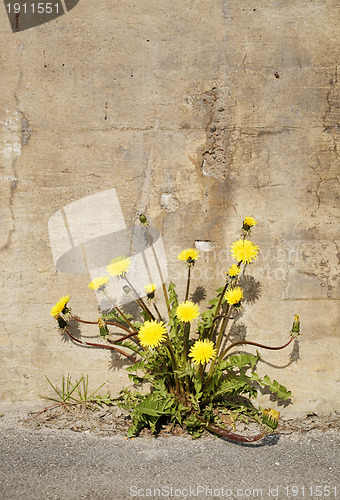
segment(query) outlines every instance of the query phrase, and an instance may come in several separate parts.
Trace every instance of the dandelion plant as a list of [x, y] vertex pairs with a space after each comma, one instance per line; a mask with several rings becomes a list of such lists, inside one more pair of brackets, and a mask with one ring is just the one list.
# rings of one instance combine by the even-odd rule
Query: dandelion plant
[[[199, 437], [205, 429], [211, 432], [235, 441], [250, 442], [260, 439], [277, 428], [280, 414], [276, 409], [257, 407], [253, 402], [262, 386], [283, 401], [288, 400], [292, 394], [284, 386], [266, 376], [260, 377], [256, 370], [261, 353], [250, 354], [238, 349], [247, 345], [269, 350], [279, 350], [288, 346], [301, 333], [299, 316], [295, 315], [288, 339], [283, 345], [273, 346], [246, 340], [231, 341], [229, 332], [232, 322], [243, 312], [245, 292], [242, 288], [240, 279], [247, 266], [255, 262], [260, 248], [249, 239], [253, 228], [258, 222], [252, 217], [245, 217], [241, 229], [241, 237], [231, 244], [231, 255], [235, 261], [225, 273], [225, 281], [203, 311], [190, 295], [192, 267], [199, 262], [200, 254], [196, 248], [186, 248], [177, 257], [187, 270], [184, 301], [180, 302], [173, 281], [166, 286], [156, 252], [153, 247], [147, 217], [142, 214], [140, 219], [151, 247], [159, 274], [165, 305], [161, 308], [158, 286], [154, 283], [144, 283], [144, 296], [140, 296], [130, 278], [131, 258], [124, 255], [114, 257], [106, 266], [107, 275], [92, 280], [89, 287], [106, 297], [112, 305], [111, 310], [94, 321], [86, 321], [73, 314], [69, 306], [70, 296], [65, 294], [52, 308], [50, 313], [57, 321], [60, 329], [75, 342], [87, 347], [111, 349], [128, 358], [130, 365], [127, 370], [132, 381], [139, 386], [149, 384], [150, 392], [134, 391], [130, 388], [123, 389], [117, 399], [121, 406], [130, 410], [132, 422], [128, 436], [137, 435], [143, 427], [148, 427], [154, 432], [163, 421], [176, 423], [186, 427], [193, 437]], [[113, 278], [126, 281], [125, 288], [140, 310], [142, 321], [137, 321], [123, 310], [107, 291], [109, 280]], [[96, 344], [74, 337], [70, 330], [70, 319], [78, 322], [97, 325], [99, 340]], [[236, 433], [233, 427], [237, 419], [244, 421], [255, 420], [262, 428], [259, 433], [249, 436]]]

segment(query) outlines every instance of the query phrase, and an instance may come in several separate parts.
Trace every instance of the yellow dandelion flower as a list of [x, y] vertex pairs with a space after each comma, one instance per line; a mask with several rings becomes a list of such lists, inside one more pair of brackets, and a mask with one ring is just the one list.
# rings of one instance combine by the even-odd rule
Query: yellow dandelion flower
[[131, 265], [131, 261], [130, 258], [124, 255], [118, 257], [114, 259], [107, 265], [106, 269], [109, 274], [113, 276], [122, 277], [127, 273]]
[[97, 320], [99, 328], [104, 328], [106, 327], [106, 323], [105, 322], [102, 318], [98, 318]]
[[264, 409], [262, 414], [263, 422], [266, 424], [274, 430], [277, 428], [279, 420], [280, 414], [280, 412], [276, 410], [272, 409]]
[[231, 277], [235, 277], [241, 272], [241, 268], [240, 268], [235, 264], [233, 264], [229, 269], [226, 274], [227, 274]]
[[291, 332], [291, 335], [296, 338], [297, 337], [299, 336], [300, 332], [300, 316], [298, 315], [294, 315], [294, 319]]
[[244, 221], [243, 222], [243, 226], [248, 226], [248, 228], [249, 228], [257, 224], [257, 222], [255, 218], [251, 217], [245, 217]]
[[104, 319], [102, 318], [98, 318], [98, 320], [97, 320], [100, 333], [101, 336], [106, 337], [110, 334], [109, 330]]
[[201, 363], [202, 364], [206, 363], [217, 355], [217, 350], [214, 346], [213, 342], [206, 339], [204, 340], [199, 340], [194, 343], [189, 352], [189, 356], [193, 358], [193, 363], [197, 364]]
[[225, 298], [230, 305], [236, 305], [240, 303], [243, 298], [243, 291], [241, 287], [236, 287], [229, 290], [225, 293]]
[[107, 277], [100, 277], [92, 280], [88, 285], [90, 289], [96, 290], [100, 290], [100, 291], [104, 290], [105, 287], [109, 281], [109, 278]]
[[185, 301], [187, 302], [181, 303], [179, 304], [176, 311], [176, 315], [178, 319], [182, 322], [191, 322], [199, 316], [199, 309], [198, 305], [190, 301]]
[[58, 318], [61, 312], [62, 313], [66, 307], [67, 304], [70, 299], [70, 296], [68, 295], [61, 297], [57, 303], [52, 307], [51, 312], [51, 316]]
[[149, 283], [151, 284], [145, 286], [145, 291], [147, 295], [154, 294], [155, 290], [156, 292], [157, 285], [153, 283]]
[[241, 239], [234, 242], [231, 246], [231, 253], [233, 257], [239, 262], [250, 263], [255, 260], [258, 255], [259, 247], [252, 243], [251, 241]]
[[197, 259], [199, 258], [199, 254], [198, 250], [193, 248], [189, 248], [182, 251], [178, 256], [178, 260], [187, 262], [189, 264], [194, 264]]
[[150, 321], [145, 321], [141, 328], [139, 330], [138, 337], [142, 346], [145, 347], [152, 347], [150, 348], [156, 347], [165, 340], [167, 332], [166, 328], [163, 322], [157, 322], [155, 319]]

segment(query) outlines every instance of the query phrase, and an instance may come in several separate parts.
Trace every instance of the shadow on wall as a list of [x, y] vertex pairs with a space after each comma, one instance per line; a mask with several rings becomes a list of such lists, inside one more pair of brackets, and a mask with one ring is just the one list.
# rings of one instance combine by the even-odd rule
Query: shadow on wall
[[63, 15], [68, 11], [72, 10], [79, 2], [81, 0], [55, 0], [52, 2], [33, 2], [4, 0], [6, 10], [12, 30], [14, 33], [26, 30], [54, 20], [55, 19]]
[[[160, 232], [153, 227], [149, 227], [152, 245], [146, 236], [144, 227], [138, 226], [127, 227], [116, 191], [112, 188], [89, 196], [76, 201], [62, 208], [50, 217], [48, 225], [51, 248], [56, 269], [63, 272], [73, 274], [89, 274], [89, 282], [96, 278], [107, 275], [106, 267], [112, 259], [122, 256], [130, 256], [131, 266], [129, 270], [129, 280], [140, 297], [145, 295], [144, 287], [150, 282], [162, 287], [162, 277], [166, 283], [168, 275], [166, 254]], [[134, 298], [126, 294], [124, 281], [111, 276], [107, 289], [108, 295], [122, 305], [134, 301]], [[96, 292], [100, 310], [106, 310], [111, 308], [111, 303], [100, 292]], [[161, 270], [160, 275], [153, 253], [157, 254]]]

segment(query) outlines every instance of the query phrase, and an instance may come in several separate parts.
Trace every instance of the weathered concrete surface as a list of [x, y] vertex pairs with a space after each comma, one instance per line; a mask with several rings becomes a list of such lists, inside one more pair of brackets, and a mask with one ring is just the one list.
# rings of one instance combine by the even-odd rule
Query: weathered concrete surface
[[266, 371], [294, 391], [294, 404], [283, 410], [287, 413], [339, 410], [339, 260], [338, 219], [339, 159], [337, 143], [339, 129], [337, 35], [340, 14], [335, 0], [316, 1], [294, 0], [287, 4], [266, 0], [257, 1], [163, 0], [146, 2], [87, 0], [56, 21], [13, 35], [3, 8], [1, 12], [1, 89], [0, 101], [1, 235], [1, 272], [3, 280], [1, 346], [2, 400], [34, 400], [48, 391], [43, 374], [55, 381], [68, 372], [75, 376], [87, 372], [94, 386], [109, 378], [112, 391], [120, 388], [127, 377], [120, 369], [124, 362], [104, 351], [86, 350], [62, 341], [50, 316], [50, 308], [61, 295], [71, 294], [74, 313], [97, 318], [97, 300], [87, 287], [89, 276], [64, 274], [55, 269], [49, 245], [48, 220], [58, 210], [73, 201], [109, 188], [116, 188], [126, 222], [134, 219], [139, 211], [145, 211], [162, 234], [168, 257], [170, 275], [184, 286], [182, 269], [176, 261], [177, 251], [200, 240], [210, 240], [215, 249], [205, 253], [195, 269], [193, 284], [213, 290], [230, 262], [229, 244], [236, 239], [243, 216], [254, 215], [259, 221], [252, 238], [263, 250], [257, 264], [249, 268], [254, 280], [248, 279], [248, 304], [233, 333], [277, 345], [286, 339], [294, 313], [300, 313], [303, 331], [299, 351], [265, 354], [260, 371]]

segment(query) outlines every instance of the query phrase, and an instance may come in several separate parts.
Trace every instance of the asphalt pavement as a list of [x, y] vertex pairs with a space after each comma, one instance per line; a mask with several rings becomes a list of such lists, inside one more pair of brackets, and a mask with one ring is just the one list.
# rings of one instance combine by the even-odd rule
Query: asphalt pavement
[[237, 444], [215, 437], [192, 440], [186, 437], [155, 438], [147, 437], [128, 440], [122, 436], [108, 437], [99, 437], [87, 432], [79, 433], [49, 429], [30, 430], [17, 423], [0, 420], [0, 500], [50, 500], [117, 500], [149, 498], [183, 499], [187, 498], [280, 499], [340, 498], [340, 438], [335, 431], [312, 431], [306, 434], [276, 435], [267, 436], [262, 442], [251, 444]]

